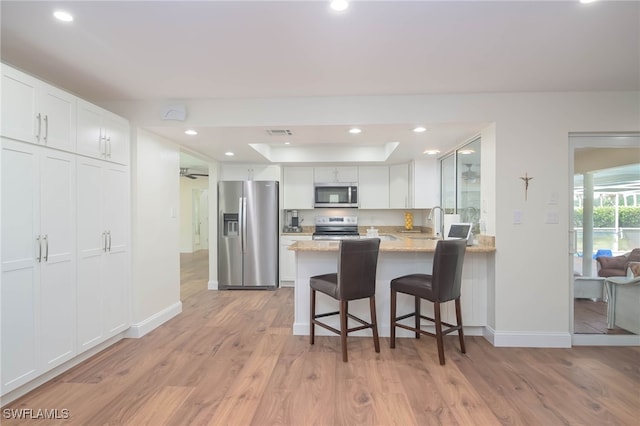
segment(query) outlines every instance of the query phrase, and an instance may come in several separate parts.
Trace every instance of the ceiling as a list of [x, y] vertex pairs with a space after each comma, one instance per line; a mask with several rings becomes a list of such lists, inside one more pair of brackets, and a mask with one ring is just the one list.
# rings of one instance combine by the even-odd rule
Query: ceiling
[[[391, 95], [451, 93], [640, 90], [640, 3], [634, 2], [531, 1], [352, 1], [346, 13], [331, 12], [326, 1], [95, 1], [1, 1], [1, 59], [98, 104], [113, 101], [163, 101], [209, 99]], [[324, 150], [341, 153], [348, 146], [352, 154], [333, 158], [355, 162], [366, 147], [379, 150], [393, 142], [400, 142], [387, 162], [419, 157], [426, 148], [450, 149], [477, 134], [488, 123], [399, 123], [371, 126], [361, 122], [362, 135], [347, 134], [350, 124], [313, 127], [290, 127], [286, 122], [277, 128], [292, 130], [292, 136], [270, 136], [265, 127], [237, 128], [199, 128], [197, 137], [186, 137], [181, 126], [148, 129], [219, 161], [271, 161], [247, 144], [257, 144], [285, 156], [284, 142], [291, 141], [300, 163]], [[63, 23], [51, 18], [57, 8], [74, 14], [74, 23]], [[427, 124], [428, 132], [416, 134], [409, 131], [417, 124]], [[223, 154], [230, 150], [236, 153], [232, 160]]]

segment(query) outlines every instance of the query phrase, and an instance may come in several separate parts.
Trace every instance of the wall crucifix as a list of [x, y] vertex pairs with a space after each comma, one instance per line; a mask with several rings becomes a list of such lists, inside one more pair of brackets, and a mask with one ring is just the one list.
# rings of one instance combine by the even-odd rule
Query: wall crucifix
[[525, 185], [525, 202], [527, 199], [527, 194], [529, 185], [529, 181], [533, 179], [533, 177], [529, 177], [526, 171], [525, 174], [523, 177], [519, 177], [524, 181]]

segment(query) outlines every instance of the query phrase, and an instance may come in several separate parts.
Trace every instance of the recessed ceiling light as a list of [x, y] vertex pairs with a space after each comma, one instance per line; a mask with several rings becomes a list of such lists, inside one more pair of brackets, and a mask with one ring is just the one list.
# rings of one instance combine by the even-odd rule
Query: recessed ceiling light
[[225, 155], [228, 156], [234, 156], [234, 153], [229, 151], [230, 152], [226, 152]]
[[289, 145], [292, 143], [290, 142], [284, 142], [284, 145]]
[[439, 152], [441, 151], [433, 149], [435, 150], [425, 150], [423, 153], [427, 155], [435, 155], [439, 153], [441, 153]]
[[198, 133], [197, 131], [192, 129], [189, 129], [184, 132], [184, 133], [188, 135], [197, 135]]
[[585, 4], [592, 3], [597, 1], [599, 0], [580, 0], [580, 3]]
[[72, 22], [74, 18], [71, 14], [65, 11], [62, 11], [58, 10], [60, 11], [55, 11], [53, 15], [57, 19], [64, 22]]
[[349, 131], [349, 133], [354, 134], [358, 134], [362, 132], [363, 131], [359, 128], [351, 128]]
[[425, 132], [427, 130], [426, 128], [422, 126], [418, 126], [413, 129], [414, 132], [418, 133]]
[[473, 149], [462, 149], [458, 151], [458, 153], [463, 155], [467, 155], [471, 154], [475, 152]]
[[331, 1], [330, 6], [332, 10], [340, 12], [345, 10], [347, 9], [349, 5], [347, 1], [345, 0], [335, 0]]

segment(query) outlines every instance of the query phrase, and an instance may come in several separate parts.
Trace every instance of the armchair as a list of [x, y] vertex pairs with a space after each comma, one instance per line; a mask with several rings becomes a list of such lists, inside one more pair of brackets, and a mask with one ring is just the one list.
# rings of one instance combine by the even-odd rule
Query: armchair
[[623, 277], [618, 276], [614, 277], [609, 277], [605, 279], [605, 287], [608, 297], [607, 316], [608, 328], [619, 327], [636, 334], [640, 334], [640, 262], [628, 262], [627, 267], [627, 274]]

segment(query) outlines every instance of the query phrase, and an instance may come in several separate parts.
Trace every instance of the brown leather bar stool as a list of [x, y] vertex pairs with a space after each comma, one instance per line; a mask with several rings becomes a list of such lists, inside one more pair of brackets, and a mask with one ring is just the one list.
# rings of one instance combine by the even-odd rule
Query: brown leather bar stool
[[[432, 274], [413, 274], [400, 277], [391, 280], [391, 326], [390, 347], [395, 349], [395, 337], [396, 327], [407, 329], [415, 332], [415, 338], [419, 339], [421, 334], [436, 337], [440, 365], [445, 365], [443, 342], [443, 335], [458, 331], [461, 350], [462, 353], [466, 353], [464, 342], [462, 319], [460, 301], [462, 268], [466, 246], [466, 239], [455, 240], [438, 241], [434, 256]], [[398, 292], [414, 296], [415, 300], [415, 312], [396, 317], [396, 301]], [[441, 304], [453, 300], [455, 303], [457, 326], [442, 321], [440, 309]], [[421, 315], [420, 308], [421, 298], [434, 303], [434, 319]], [[435, 323], [435, 334], [421, 329], [421, 318]], [[415, 328], [398, 322], [413, 316], [415, 320]], [[443, 325], [449, 328], [443, 330]]]
[[[311, 291], [310, 300], [310, 344], [314, 345], [315, 325], [325, 328], [341, 336], [342, 357], [344, 362], [348, 362], [347, 351], [347, 334], [356, 331], [371, 328], [373, 333], [375, 351], [380, 352], [376, 315], [375, 296], [377, 262], [379, 251], [380, 239], [375, 238], [371, 239], [351, 240], [341, 240], [339, 250], [337, 268], [338, 272], [310, 277], [310, 287]], [[369, 323], [353, 315], [348, 313], [348, 301], [369, 298], [370, 304], [371, 322]], [[320, 314], [316, 314], [316, 291], [321, 292], [339, 301], [339, 311]], [[318, 320], [317, 319], [334, 315], [340, 315], [340, 330]], [[362, 325], [348, 329], [347, 318], [354, 320]]]

